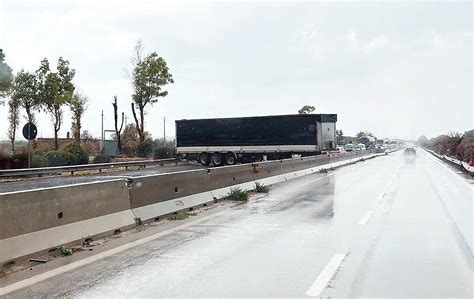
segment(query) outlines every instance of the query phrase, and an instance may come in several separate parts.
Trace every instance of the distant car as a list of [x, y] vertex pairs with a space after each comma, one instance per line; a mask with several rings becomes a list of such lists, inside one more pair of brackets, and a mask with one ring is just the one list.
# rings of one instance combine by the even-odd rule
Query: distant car
[[344, 148], [346, 152], [350, 152], [354, 150], [355, 148], [354, 144], [348, 143], [350, 144], [346, 144], [344, 147]]
[[337, 151], [339, 153], [346, 153], [346, 151], [343, 146], [337, 146], [336, 152]]
[[415, 149], [411, 147], [406, 147], [404, 151], [405, 160], [408, 162], [413, 162], [415, 160], [416, 156], [416, 151]]
[[362, 151], [366, 150], [366, 146], [363, 144], [361, 143], [357, 145], [356, 148], [357, 151]]

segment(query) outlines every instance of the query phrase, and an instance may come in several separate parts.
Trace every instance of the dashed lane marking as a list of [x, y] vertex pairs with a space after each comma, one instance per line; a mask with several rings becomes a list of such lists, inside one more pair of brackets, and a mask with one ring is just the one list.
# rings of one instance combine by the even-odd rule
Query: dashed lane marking
[[373, 213], [373, 211], [372, 210], [368, 210], [363, 216], [360, 220], [359, 223], [359, 225], [364, 225], [368, 223], [366, 222], [368, 222], [370, 218]]
[[339, 268], [347, 253], [342, 254], [336, 254], [331, 258], [329, 262], [322, 271], [317, 278], [313, 283], [306, 293], [307, 296], [318, 297], [321, 293], [327, 286], [330, 281], [334, 276], [338, 268]]

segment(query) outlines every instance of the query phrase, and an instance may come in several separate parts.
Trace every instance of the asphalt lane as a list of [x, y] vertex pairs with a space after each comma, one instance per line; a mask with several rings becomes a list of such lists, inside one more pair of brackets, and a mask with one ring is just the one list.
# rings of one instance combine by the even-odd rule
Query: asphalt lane
[[418, 297], [427, 296], [472, 298], [472, 257], [467, 225], [472, 222], [472, 209], [465, 209], [468, 204], [472, 205], [472, 186], [424, 152], [419, 151], [415, 163], [407, 163], [400, 152], [341, 168], [326, 175], [318, 174], [273, 187], [268, 195], [210, 217], [196, 224], [128, 250], [107, 257], [101, 260], [9, 294], [13, 297], [49, 296], [100, 297], [241, 297], [303, 297], [307, 296], [336, 297]]

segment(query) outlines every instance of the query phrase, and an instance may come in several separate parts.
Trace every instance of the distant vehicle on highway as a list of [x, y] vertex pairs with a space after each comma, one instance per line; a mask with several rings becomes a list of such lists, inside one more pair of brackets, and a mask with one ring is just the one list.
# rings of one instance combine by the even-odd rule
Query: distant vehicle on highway
[[415, 160], [416, 156], [416, 150], [412, 147], [407, 147], [406, 149], [405, 147], [404, 154], [405, 160], [409, 162], [413, 162]]
[[366, 150], [366, 146], [363, 144], [361, 143], [357, 145], [356, 148], [357, 151], [362, 151]]
[[341, 153], [346, 153], [346, 151], [343, 146], [337, 146], [336, 150], [337, 152], [343, 154]]
[[290, 158], [294, 155], [306, 156], [320, 154], [324, 151], [335, 149], [336, 139], [336, 128], [337, 114], [299, 114], [295, 115], [286, 115], [228, 118], [183, 120], [176, 120], [176, 150], [178, 155], [184, 156], [189, 160], [196, 160], [203, 165], [231, 165], [241, 162], [263, 161], [264, 155], [268, 160], [286, 158]]
[[358, 139], [358, 143], [361, 144], [365, 145], [365, 149], [373, 148], [374, 147], [376, 142], [376, 138], [372, 136], [363, 136]]
[[380, 149], [382, 149], [384, 145], [384, 140], [382, 139], [377, 139], [375, 143], [375, 148]]
[[355, 145], [351, 143], [349, 143], [345, 145], [344, 148], [346, 152], [351, 152], [355, 150]]

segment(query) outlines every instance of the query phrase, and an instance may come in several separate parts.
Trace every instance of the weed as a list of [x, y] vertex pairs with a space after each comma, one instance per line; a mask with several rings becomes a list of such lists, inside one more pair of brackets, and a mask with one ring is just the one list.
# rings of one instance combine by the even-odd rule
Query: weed
[[66, 248], [63, 246], [61, 247], [56, 249], [50, 252], [50, 256], [51, 255], [54, 257], [67, 256], [71, 256], [73, 254], [73, 250], [68, 248]]
[[191, 215], [190, 213], [182, 212], [177, 212], [175, 213], [167, 216], [168, 221], [169, 220], [183, 220], [187, 218]]
[[232, 200], [239, 201], [247, 201], [249, 196], [247, 192], [238, 187], [234, 188], [231, 188], [231, 190], [229, 194], [228, 193], [228, 198]]
[[255, 192], [260, 193], [268, 193], [269, 191], [269, 189], [267, 185], [266, 187], [263, 183], [257, 182], [255, 182]]

